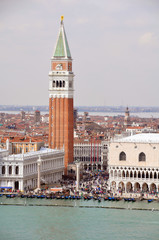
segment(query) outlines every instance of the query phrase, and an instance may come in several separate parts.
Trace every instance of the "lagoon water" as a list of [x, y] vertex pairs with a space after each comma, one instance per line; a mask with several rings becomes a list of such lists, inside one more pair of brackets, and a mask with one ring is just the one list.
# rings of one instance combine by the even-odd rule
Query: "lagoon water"
[[[80, 200], [58, 200], [36, 199], [22, 199], [18, 198], [12, 199], [7, 199], [4, 197], [0, 199], [1, 203], [0, 208], [0, 240], [77, 240], [101, 240], [105, 239], [112, 240], [132, 240], [136, 239], [151, 240], [159, 240], [159, 211], [153, 211], [153, 209], [159, 209], [159, 203], [155, 202], [148, 204], [147, 202], [125, 203], [124, 201], [118, 202], [106, 202], [102, 201], [101, 203], [92, 200], [88, 201]], [[152, 211], [138, 210], [127, 210], [135, 207], [136, 208], [150, 209]], [[124, 209], [120, 209], [102, 208], [104, 207], [113, 207], [126, 208]], [[2, 205], [4, 204], [15, 204], [13, 205]], [[32, 205], [39, 205], [37, 206], [30, 206]]]
[[[147, 118], [159, 118], [159, 112], [130, 112], [131, 117], [134, 116], [134, 117]], [[123, 116], [125, 115], [125, 112], [89, 112], [89, 115], [92, 116], [120, 116], [118, 115]], [[0, 113], [4, 113], [13, 114], [20, 114], [20, 111], [0, 111]], [[41, 111], [41, 115], [49, 114], [49, 112], [47, 111]], [[78, 114], [80, 115], [84, 115], [84, 112], [80, 112], [79, 110]], [[34, 112], [25, 112], [27, 113], [34, 114]]]

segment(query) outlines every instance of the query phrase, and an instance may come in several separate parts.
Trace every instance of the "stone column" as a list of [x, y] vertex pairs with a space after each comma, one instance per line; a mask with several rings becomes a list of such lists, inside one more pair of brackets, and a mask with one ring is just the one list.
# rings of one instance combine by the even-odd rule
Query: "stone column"
[[80, 175], [80, 164], [78, 161], [76, 164], [76, 191], [79, 191], [79, 187]]
[[40, 155], [38, 161], [37, 159], [38, 171], [38, 175], [37, 188], [40, 188], [40, 171], [41, 163], [41, 159]]
[[101, 169], [103, 172], [103, 162], [101, 162]]

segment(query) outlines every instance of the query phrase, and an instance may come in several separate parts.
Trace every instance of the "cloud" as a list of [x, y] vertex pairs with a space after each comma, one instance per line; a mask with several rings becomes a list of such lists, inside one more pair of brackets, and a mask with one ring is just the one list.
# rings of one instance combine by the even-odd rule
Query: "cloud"
[[146, 32], [148, 33], [144, 33], [144, 34], [140, 36], [139, 41], [140, 44], [143, 45], [154, 45], [156, 41], [156, 37], [154, 33], [150, 32]]

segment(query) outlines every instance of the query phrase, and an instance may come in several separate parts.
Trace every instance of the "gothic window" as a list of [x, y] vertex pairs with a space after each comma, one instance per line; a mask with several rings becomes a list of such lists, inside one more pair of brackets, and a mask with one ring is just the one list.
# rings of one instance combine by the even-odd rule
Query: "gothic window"
[[2, 166], [2, 174], [5, 174], [5, 166]]
[[62, 81], [60, 81], [60, 87], [62, 87]]
[[142, 174], [142, 178], [145, 178], [145, 175], [143, 171]]
[[53, 81], [52, 86], [53, 87], [55, 87], [55, 81]]
[[12, 166], [9, 166], [9, 175], [13, 174], [12, 173]]
[[63, 87], [65, 87], [65, 81], [63, 81]]
[[56, 81], [56, 87], [60, 86], [59, 85], [58, 81]]
[[155, 171], [154, 175], [154, 179], [157, 179], [157, 175]]
[[15, 169], [15, 174], [18, 175], [19, 173], [19, 167], [17, 165]]
[[133, 176], [133, 174], [131, 170], [130, 172], [130, 178], [134, 177]]
[[137, 177], [136, 170], [134, 173], [134, 178], [136, 178]]
[[146, 157], [145, 153], [141, 152], [139, 155], [139, 162], [144, 161], [146, 161]]
[[129, 177], [129, 173], [130, 172], [126, 171], [126, 177]]
[[119, 161], [126, 161], [126, 156], [125, 152], [121, 152], [119, 156]]
[[114, 173], [114, 177], [117, 177], [117, 170], [115, 170]]

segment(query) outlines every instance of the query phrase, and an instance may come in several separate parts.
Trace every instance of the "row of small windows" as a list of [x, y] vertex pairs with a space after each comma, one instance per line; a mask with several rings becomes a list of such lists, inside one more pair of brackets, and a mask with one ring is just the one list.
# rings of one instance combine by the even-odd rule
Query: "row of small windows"
[[104, 149], [108, 149], [108, 146], [106, 145], [103, 146]]
[[[18, 153], [18, 150], [15, 146], [13, 149], [13, 153]], [[21, 146], [19, 149], [19, 153], [22, 153], [23, 149]], [[25, 152], [28, 152], [29, 150], [27, 146], [25, 149]], [[33, 147], [32, 150], [34, 149]]]
[[[15, 168], [15, 174], [18, 175], [19, 173], [19, 168], [17, 165]], [[6, 172], [6, 167], [4, 166], [2, 166], [2, 174], [4, 175]], [[8, 172], [10, 176], [12, 173], [12, 166], [9, 166]]]
[[[138, 159], [140, 163], [141, 162], [146, 161], [146, 157], [145, 153], [141, 152], [139, 155]], [[119, 161], [126, 161], [126, 153], [122, 151], [119, 155]]]
[[53, 81], [52, 84], [53, 89], [55, 87], [63, 87], [64, 89], [65, 85], [65, 81]]

